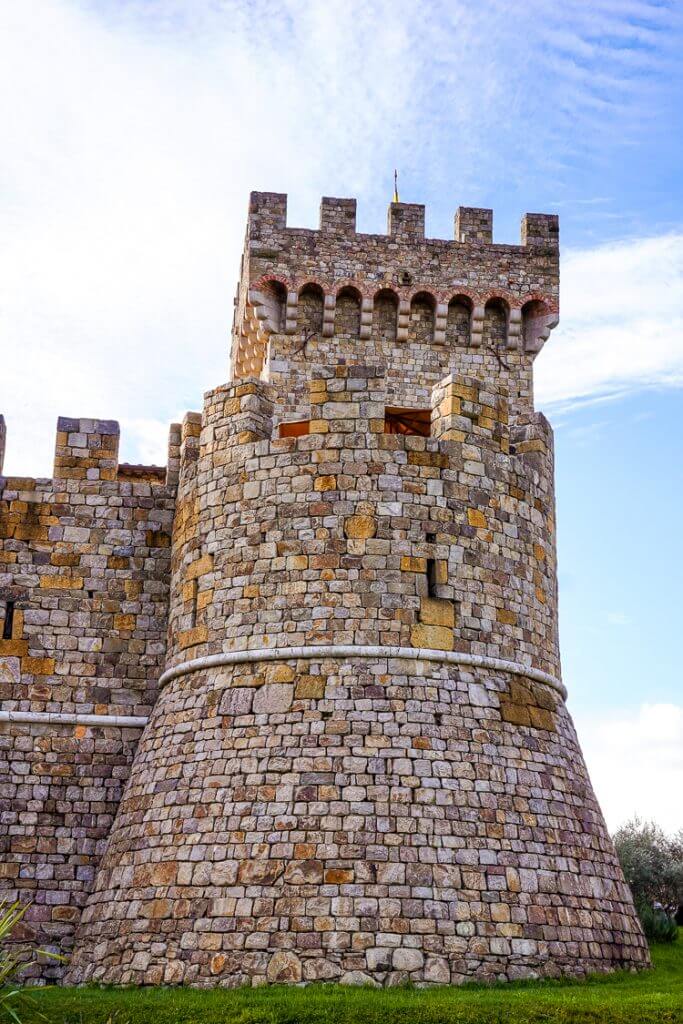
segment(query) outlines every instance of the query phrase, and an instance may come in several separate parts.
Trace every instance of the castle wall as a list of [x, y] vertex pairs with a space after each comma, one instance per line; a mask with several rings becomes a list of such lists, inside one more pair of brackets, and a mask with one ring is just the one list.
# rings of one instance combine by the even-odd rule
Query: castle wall
[[[35, 934], [40, 943], [61, 952], [68, 952], [129, 772], [136, 744], [157, 696], [157, 683], [165, 658], [172, 529], [178, 468], [178, 429], [172, 430], [168, 469], [118, 466], [118, 425], [113, 422], [63, 418], [59, 420], [53, 478], [43, 479], [0, 477], [0, 787], [3, 827], [0, 833], [0, 896], [33, 901], [22, 923], [22, 934]], [[51, 962], [42, 969], [45, 977], [60, 976], [62, 966]]]
[[[286, 196], [254, 192], [235, 311], [232, 382], [207, 393], [203, 412], [172, 426], [167, 468], [119, 466], [116, 423], [60, 419], [52, 480], [0, 479], [0, 811], [0, 889], [33, 902], [23, 926], [44, 944], [74, 954], [67, 970], [48, 963], [41, 976], [82, 982], [225, 984], [322, 980], [439, 983], [644, 966], [648, 952], [564, 703], [558, 644], [552, 431], [533, 407], [532, 364], [558, 318], [558, 218], [525, 214], [519, 246], [493, 245], [491, 210], [459, 208], [453, 241], [425, 239], [423, 206], [391, 203], [386, 236], [357, 234], [354, 200], [323, 199], [317, 232], [286, 227]], [[6, 441], [0, 416], [0, 473]], [[280, 438], [284, 420], [301, 422]]]
[[445, 379], [432, 395], [432, 438], [385, 434], [386, 376], [376, 367], [340, 366], [314, 369], [310, 383], [311, 434], [271, 440], [272, 389], [248, 379], [207, 393], [197, 457], [178, 491], [188, 513], [175, 532], [167, 670], [83, 918], [70, 981], [225, 984], [312, 980], [445, 982], [586, 971], [648, 962], [646, 947], [583, 763], [558, 677], [551, 430], [532, 412], [509, 429], [506, 397], [477, 379]]

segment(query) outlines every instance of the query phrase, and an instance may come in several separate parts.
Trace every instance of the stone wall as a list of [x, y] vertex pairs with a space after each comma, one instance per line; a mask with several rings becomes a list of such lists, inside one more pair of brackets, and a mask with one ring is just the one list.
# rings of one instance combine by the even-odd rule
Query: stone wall
[[[52, 479], [0, 477], [0, 743], [0, 793], [3, 826], [0, 836], [0, 885], [3, 897], [32, 900], [22, 928], [52, 948], [67, 953], [130, 768], [140, 729], [156, 700], [158, 679], [165, 658], [172, 528], [178, 467], [178, 427], [171, 430], [168, 468], [118, 466], [118, 425], [112, 422], [61, 418], [59, 422]], [[95, 724], [82, 716], [122, 716], [129, 726]], [[53, 963], [44, 968], [47, 977], [58, 976], [63, 969]], [[42, 716], [44, 721], [21, 721], [24, 713]]]
[[432, 438], [385, 434], [386, 375], [378, 366], [317, 367], [310, 378], [311, 433], [297, 438], [272, 439], [272, 388], [249, 379], [207, 393], [197, 456], [180, 482], [179, 503], [190, 510], [174, 538], [167, 668], [82, 923], [70, 981], [219, 984], [322, 980], [436, 983], [566, 973], [648, 963], [647, 949], [581, 757], [559, 680], [551, 432], [543, 418], [529, 411], [510, 428], [506, 395], [477, 379], [447, 377], [432, 393]]
[[[532, 365], [557, 320], [559, 283], [557, 217], [526, 214], [519, 246], [493, 244], [491, 210], [458, 209], [454, 241], [424, 239], [424, 207], [391, 203], [387, 235], [356, 234], [354, 200], [323, 199], [319, 231], [287, 228], [285, 195], [253, 193], [235, 315], [232, 382], [207, 392], [203, 411], [172, 427], [167, 468], [118, 465], [118, 425], [108, 421], [60, 419], [52, 479], [0, 478], [0, 812], [0, 889], [33, 903], [23, 927], [62, 953], [75, 945], [68, 981], [223, 984], [318, 980], [427, 983], [556, 974], [648, 964], [647, 949], [564, 704], [558, 645], [552, 431], [533, 407]], [[63, 976], [62, 966], [49, 964], [42, 978]], [[6, 428], [0, 416], [0, 474]]]

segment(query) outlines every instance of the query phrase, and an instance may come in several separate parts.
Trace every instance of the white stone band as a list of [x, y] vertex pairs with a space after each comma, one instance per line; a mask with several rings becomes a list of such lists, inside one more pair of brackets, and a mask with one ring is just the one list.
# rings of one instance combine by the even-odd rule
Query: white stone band
[[99, 726], [121, 728], [144, 728], [148, 720], [148, 716], [131, 716], [73, 713], [37, 712], [14, 710], [0, 710], [0, 722], [7, 722], [23, 724], [77, 725], [90, 726]]
[[379, 658], [429, 661], [504, 672], [526, 677], [549, 686], [565, 700], [568, 693], [561, 680], [549, 674], [521, 663], [490, 657], [458, 652], [396, 646], [352, 645], [321, 645], [282, 647], [228, 652], [205, 656], [179, 663], [165, 671], [158, 680], [160, 688], [172, 680], [186, 674], [209, 668], [264, 661], [336, 658]]

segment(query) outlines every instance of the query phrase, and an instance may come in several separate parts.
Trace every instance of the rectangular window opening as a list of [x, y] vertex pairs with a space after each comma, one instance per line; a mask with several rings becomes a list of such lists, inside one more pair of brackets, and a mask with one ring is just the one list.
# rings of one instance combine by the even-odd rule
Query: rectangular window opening
[[196, 625], [197, 619], [198, 588], [198, 582], [196, 578], [192, 580], [191, 605], [191, 610], [190, 614], [191, 618], [190, 624], [190, 628], [194, 629]]
[[11, 640], [13, 636], [15, 601], [13, 600], [7, 600], [5, 608], [5, 615], [3, 627], [2, 638], [4, 640]]
[[436, 560], [433, 558], [428, 558], [427, 561], [426, 573], [427, 577], [427, 591], [428, 597], [433, 598], [438, 597], [437, 590], [437, 581]]
[[397, 434], [429, 437], [431, 430], [431, 411], [423, 409], [413, 409], [393, 407], [386, 407], [385, 412], [385, 421], [384, 432], [390, 434]]
[[279, 423], [279, 438], [304, 436], [310, 433], [310, 420], [301, 420], [303, 421], [285, 422]]

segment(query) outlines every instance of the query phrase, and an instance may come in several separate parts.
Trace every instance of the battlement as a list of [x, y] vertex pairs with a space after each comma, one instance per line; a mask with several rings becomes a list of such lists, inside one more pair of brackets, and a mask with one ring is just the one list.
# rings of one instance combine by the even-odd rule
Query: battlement
[[[251, 192], [249, 205], [247, 233], [249, 240], [256, 242], [276, 241], [283, 231], [312, 234], [311, 229], [295, 228], [287, 224], [287, 194], [266, 192]], [[348, 240], [350, 236], [357, 238], [356, 217], [357, 201], [353, 198], [322, 197], [320, 206], [318, 231]], [[455, 214], [453, 242], [457, 244], [492, 244], [493, 213], [492, 209], [458, 207]], [[425, 205], [393, 202], [388, 205], [387, 224], [387, 236], [415, 241], [425, 239]], [[559, 248], [559, 217], [555, 214], [524, 213], [521, 220], [520, 247], [541, 246], [551, 249]], [[435, 244], [444, 245], [446, 240], [431, 239]], [[360, 234], [361, 243], [363, 238], [384, 237]]]
[[[98, 483], [145, 483], [172, 488], [177, 485], [181, 457], [182, 429], [180, 424], [171, 424], [169, 432], [167, 466], [119, 463], [120, 426], [117, 421], [79, 417], [58, 417], [53, 470], [53, 477], [41, 482], [59, 489], [73, 490], [81, 482], [86, 486]], [[2, 475], [7, 439], [7, 430], [4, 417], [0, 414], [0, 479]], [[5, 480], [5, 486], [21, 481], [37, 483], [32, 477], [13, 477]]]
[[[520, 379], [519, 396], [530, 399], [530, 366], [559, 319], [559, 229], [556, 215], [524, 214], [520, 245], [501, 245], [492, 242], [493, 213], [489, 209], [459, 207], [455, 215], [453, 241], [425, 238], [425, 208], [422, 204], [390, 203], [386, 235], [357, 233], [355, 199], [322, 198], [318, 230], [288, 227], [286, 194], [252, 192], [233, 332], [232, 377], [260, 376], [281, 382], [285, 393], [296, 393], [308, 362], [333, 362], [342, 357], [355, 362], [387, 364], [404, 392], [414, 391], [426, 377], [431, 386], [451, 369], [481, 373], [480, 354], [492, 353], [484, 372], [503, 378], [507, 372]], [[501, 351], [521, 357], [505, 364], [495, 355]]]

